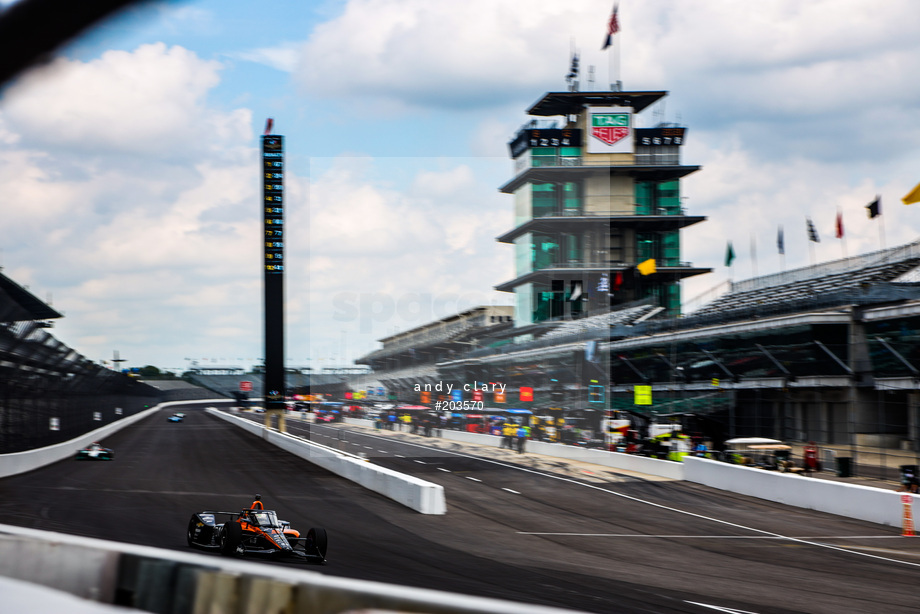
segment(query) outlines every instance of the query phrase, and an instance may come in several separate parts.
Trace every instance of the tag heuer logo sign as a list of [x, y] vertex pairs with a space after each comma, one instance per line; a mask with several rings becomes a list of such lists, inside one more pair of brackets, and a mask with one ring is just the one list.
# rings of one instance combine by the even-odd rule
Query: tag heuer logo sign
[[612, 145], [629, 136], [630, 131], [629, 128], [630, 116], [626, 113], [606, 113], [592, 115], [591, 135], [608, 145]]

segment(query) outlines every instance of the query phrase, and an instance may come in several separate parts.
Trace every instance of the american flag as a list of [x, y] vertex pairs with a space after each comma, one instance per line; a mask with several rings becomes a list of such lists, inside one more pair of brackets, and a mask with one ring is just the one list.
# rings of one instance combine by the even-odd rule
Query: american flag
[[619, 31], [618, 16], [617, 17], [618, 9], [618, 4], [615, 4], [610, 18], [608, 24], [608, 32], [602, 50], [605, 50], [612, 45], [612, 37]]

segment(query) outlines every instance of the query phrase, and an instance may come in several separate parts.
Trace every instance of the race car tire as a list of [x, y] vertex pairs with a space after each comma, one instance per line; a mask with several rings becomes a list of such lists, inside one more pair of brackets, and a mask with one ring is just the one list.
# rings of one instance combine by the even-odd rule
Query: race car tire
[[225, 556], [233, 556], [242, 539], [242, 528], [238, 522], [226, 522], [223, 527], [220, 536], [220, 552]]
[[193, 539], [194, 533], [194, 529], [197, 524], [196, 516], [194, 514], [190, 519], [187, 531], [187, 545], [194, 548], [195, 544]]
[[306, 542], [312, 544], [320, 556], [325, 560], [328, 540], [326, 530], [322, 528], [311, 528], [308, 532]]

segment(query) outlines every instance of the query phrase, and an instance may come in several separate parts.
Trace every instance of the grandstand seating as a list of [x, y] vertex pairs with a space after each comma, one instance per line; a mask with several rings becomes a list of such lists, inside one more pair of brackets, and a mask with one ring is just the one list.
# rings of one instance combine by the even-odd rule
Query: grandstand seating
[[121, 418], [139, 412], [160, 400], [158, 391], [126, 375], [111, 370], [89, 360], [50, 334], [47, 320], [62, 316], [0, 272], [0, 454], [31, 449], [65, 441]]
[[617, 310], [592, 316], [563, 322], [541, 337], [541, 340], [575, 334], [589, 330], [604, 329], [613, 326], [627, 326], [646, 316], [650, 316], [662, 311], [662, 308], [649, 304], [645, 304]]
[[858, 292], [876, 284], [894, 281], [920, 266], [920, 257], [914, 257], [899, 261], [879, 263], [851, 270], [846, 270], [825, 275], [812, 276], [787, 283], [780, 283], [773, 285], [767, 283], [742, 291], [730, 291], [694, 312], [693, 316], [699, 316], [743, 310], [773, 305], [803, 303], [834, 293]]

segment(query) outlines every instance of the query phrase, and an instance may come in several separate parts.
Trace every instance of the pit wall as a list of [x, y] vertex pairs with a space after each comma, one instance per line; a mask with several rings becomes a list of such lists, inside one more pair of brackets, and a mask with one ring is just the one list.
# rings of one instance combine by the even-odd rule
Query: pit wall
[[[684, 480], [783, 504], [895, 527], [902, 527], [904, 509], [898, 492], [872, 487], [842, 482], [810, 478], [797, 475], [740, 466], [707, 459], [688, 456], [680, 463], [627, 454], [528, 440], [524, 451], [552, 457], [597, 464], [615, 469], [621, 469], [678, 480]], [[461, 442], [500, 447], [502, 439], [497, 436], [442, 429], [439, 438]], [[374, 421], [345, 418], [346, 423], [369, 427], [374, 427]], [[911, 507], [920, 499], [919, 495], [911, 495]]]
[[[902, 493], [873, 487], [805, 477], [796, 475], [734, 465], [696, 457], [685, 457], [683, 464], [686, 480], [723, 490], [734, 492], [784, 504], [896, 527], [902, 527], [904, 509], [901, 500]], [[920, 496], [910, 494], [912, 508]]]
[[245, 430], [286, 451], [421, 513], [438, 515], [446, 513], [446, 501], [443, 486], [372, 464], [363, 459], [344, 454], [336, 450], [286, 434], [228, 413], [208, 408], [207, 413]]
[[[192, 551], [184, 552], [100, 540], [0, 524], [0, 575], [9, 579], [0, 582], [4, 605], [28, 602], [25, 612], [44, 612], [53, 611], [84, 614], [113, 614], [112, 604], [134, 609], [117, 612], [169, 612], [175, 614], [240, 614], [254, 612], [284, 612], [290, 614], [333, 614], [362, 611], [443, 614], [577, 614], [570, 610], [329, 576], [313, 570], [250, 562]], [[84, 599], [78, 604], [62, 599], [61, 591]]]
[[[635, 455], [608, 452], [603, 450], [581, 448], [576, 446], [528, 440], [525, 446], [525, 452], [594, 464], [677, 480], [684, 479], [683, 466], [679, 463]], [[438, 434], [441, 439], [496, 447], [500, 447], [502, 438], [494, 435], [468, 432], [445, 429], [441, 429]], [[345, 423], [374, 428], [374, 421], [362, 419], [344, 418]]]
[[33, 450], [0, 455], [0, 478], [21, 474], [59, 461], [74, 457], [78, 450], [94, 442], [102, 441], [106, 437], [151, 415], [156, 413], [162, 409], [174, 406], [185, 406], [193, 404], [216, 405], [222, 403], [227, 404], [227, 399], [217, 400], [168, 402], [162, 403], [144, 411], [121, 419], [69, 441]]

